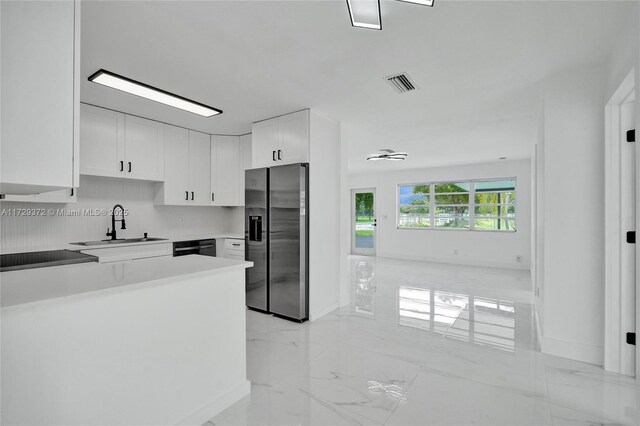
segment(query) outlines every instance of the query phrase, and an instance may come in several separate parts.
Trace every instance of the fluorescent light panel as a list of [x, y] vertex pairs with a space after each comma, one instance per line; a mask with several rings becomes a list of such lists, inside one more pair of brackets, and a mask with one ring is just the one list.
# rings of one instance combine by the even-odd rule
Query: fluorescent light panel
[[399, 0], [399, 1], [416, 4], [428, 6], [432, 7], [434, 4], [434, 0]]
[[221, 110], [199, 103], [148, 85], [116, 74], [105, 70], [101, 69], [89, 77], [88, 80], [99, 84], [119, 90], [141, 97], [190, 112], [206, 117], [210, 117], [215, 115], [222, 114]]
[[381, 30], [382, 28], [381, 19], [380, 4], [379, 0], [346, 0], [348, 7], [352, 26], [362, 28]]

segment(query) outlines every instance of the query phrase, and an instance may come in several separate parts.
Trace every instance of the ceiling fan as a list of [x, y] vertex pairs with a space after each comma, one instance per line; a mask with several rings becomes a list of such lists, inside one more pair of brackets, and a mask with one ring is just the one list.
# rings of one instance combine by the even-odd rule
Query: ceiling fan
[[[380, 0], [346, 0], [352, 26], [362, 28], [381, 30], [382, 28], [380, 5]], [[403, 2], [426, 6], [433, 7], [435, 0], [396, 0]]]
[[407, 156], [407, 152], [397, 152], [393, 150], [389, 149], [379, 149], [380, 153], [370, 154], [366, 160], [373, 161], [383, 160], [398, 161], [404, 160]]

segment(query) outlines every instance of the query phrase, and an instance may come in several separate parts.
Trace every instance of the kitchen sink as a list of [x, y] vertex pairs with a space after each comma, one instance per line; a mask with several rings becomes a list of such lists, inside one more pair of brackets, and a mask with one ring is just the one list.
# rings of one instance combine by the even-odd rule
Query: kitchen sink
[[105, 245], [108, 244], [119, 244], [136, 243], [143, 242], [164, 241], [168, 239], [163, 238], [139, 237], [141, 238], [118, 239], [114, 240], [109, 239], [105, 240], [94, 241], [78, 242], [74, 242], [70, 244], [85, 246]]

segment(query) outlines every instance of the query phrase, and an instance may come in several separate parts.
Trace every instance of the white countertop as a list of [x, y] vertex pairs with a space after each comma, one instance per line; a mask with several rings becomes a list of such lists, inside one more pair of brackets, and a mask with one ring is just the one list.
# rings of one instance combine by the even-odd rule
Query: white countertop
[[164, 282], [176, 281], [176, 278], [188, 278], [216, 274], [229, 271], [243, 269], [253, 266], [252, 262], [198, 255], [187, 255], [189, 256], [153, 258], [114, 263], [89, 263], [10, 271], [0, 273], [0, 307], [5, 308], [34, 303], [61, 299], [93, 292], [121, 289], [125, 286], [160, 284]]
[[[122, 244], [114, 244], [106, 243], [102, 245], [85, 246], [68, 243], [63, 243], [46, 246], [10, 248], [1, 250], [1, 254], [21, 253], [41, 251], [60, 250], [70, 250], [75, 251], [116, 247], [154, 244], [171, 243], [179, 241], [199, 240], [208, 239], [220, 239], [224, 238], [235, 239], [240, 239], [244, 240], [244, 235], [231, 233], [217, 234], [200, 233], [202, 234], [181, 235], [169, 237], [160, 235], [153, 235], [150, 237], [159, 238], [165, 238], [161, 241], [152, 241]], [[98, 241], [100, 238], [96, 238]]]

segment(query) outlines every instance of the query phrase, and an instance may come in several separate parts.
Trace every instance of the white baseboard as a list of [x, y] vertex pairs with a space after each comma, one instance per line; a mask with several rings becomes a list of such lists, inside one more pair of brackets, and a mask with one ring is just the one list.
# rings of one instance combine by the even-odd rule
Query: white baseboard
[[571, 359], [601, 366], [603, 365], [603, 347], [589, 345], [582, 343], [547, 337], [543, 337], [541, 342], [542, 352], [548, 354]]
[[496, 261], [458, 257], [459, 256], [453, 257], [445, 256], [441, 257], [425, 256], [408, 253], [384, 252], [380, 251], [377, 256], [389, 258], [432, 262], [452, 264], [489, 267], [506, 269], [525, 270], [530, 270], [530, 265], [525, 263], [507, 262]]
[[317, 313], [311, 312], [309, 316], [309, 321], [314, 321], [321, 318], [322, 317], [339, 308], [339, 302], [335, 302], [335, 303], [331, 305]]
[[246, 380], [244, 382], [224, 394], [197, 411], [193, 413], [178, 423], [178, 425], [201, 425], [250, 393], [251, 389], [251, 383]]

